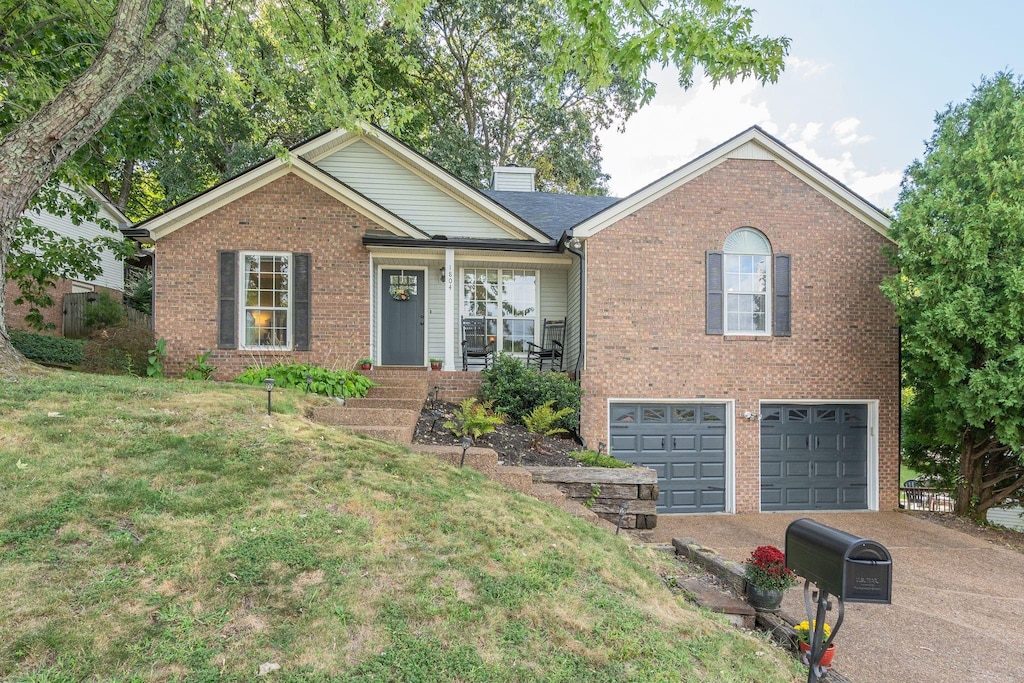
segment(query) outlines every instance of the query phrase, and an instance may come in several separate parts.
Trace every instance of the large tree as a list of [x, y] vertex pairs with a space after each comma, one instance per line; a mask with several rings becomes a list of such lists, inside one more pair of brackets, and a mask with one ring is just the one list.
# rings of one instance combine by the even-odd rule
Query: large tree
[[926, 145], [924, 157], [908, 167], [890, 231], [899, 248], [893, 259], [900, 273], [886, 282], [884, 290], [895, 304], [903, 335], [904, 374], [914, 393], [905, 414], [905, 452], [911, 464], [946, 478], [957, 487], [957, 513], [983, 520], [989, 508], [1020, 496], [1024, 488], [1024, 216], [1024, 83], [1007, 72], [981, 81], [967, 102], [949, 106], [936, 116], [936, 129]]
[[[0, 86], [9, 119], [0, 118], [0, 285], [6, 282], [5, 266], [17, 218], [29, 200], [63, 163], [67, 177], [90, 179], [114, 194], [122, 208], [130, 208], [131, 188], [151, 182], [156, 162], [147, 145], [158, 144], [192, 165], [191, 177], [208, 181], [234, 171], [259, 148], [278, 148], [289, 140], [279, 132], [301, 130], [312, 122], [320, 126], [347, 125], [358, 119], [373, 121], [400, 135], [421, 112], [394, 84], [414, 81], [422, 69], [421, 56], [406, 46], [416, 44], [424, 23], [426, 0], [235, 0], [230, 3], [171, 0], [101, 0], [84, 4], [66, 0], [0, 0], [5, 30], [0, 48], [6, 80]], [[625, 92], [650, 93], [645, 74], [653, 64], [676, 64], [686, 86], [695, 68], [702, 68], [715, 80], [751, 77], [773, 82], [781, 71], [789, 40], [761, 38], [751, 33], [753, 12], [726, 0], [557, 0], [543, 5], [542, 22], [531, 26], [538, 38], [532, 43], [544, 57], [537, 67], [547, 76], [539, 85], [548, 104], [614, 87]], [[147, 88], [154, 97], [126, 102], [166, 60], [184, 32], [179, 53]], [[0, 307], [0, 365], [14, 360]], [[109, 122], [87, 155], [71, 157]], [[208, 154], [189, 137], [198, 128], [212, 152]], [[46, 53], [50, 33], [61, 39], [75, 33], [62, 45]], [[540, 101], [518, 92], [514, 99], [528, 107]], [[580, 137], [568, 135], [561, 144], [578, 144]], [[175, 147], [174, 140], [187, 140], [189, 147]], [[19, 38], [42, 35], [34, 44]]]

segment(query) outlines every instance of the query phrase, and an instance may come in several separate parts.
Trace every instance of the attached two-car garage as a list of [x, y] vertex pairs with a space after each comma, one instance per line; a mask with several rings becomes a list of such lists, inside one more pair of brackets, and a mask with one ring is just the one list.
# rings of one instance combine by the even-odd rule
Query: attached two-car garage
[[[825, 403], [817, 404], [763, 404], [760, 419], [760, 446], [761, 510], [851, 510], [868, 508], [868, 448], [869, 412], [867, 404]], [[696, 402], [678, 403], [612, 402], [609, 407], [610, 450], [617, 458], [655, 469], [659, 479], [658, 513], [689, 513], [723, 512], [732, 508], [729, 500], [732, 472], [730, 452], [731, 429], [729, 404]]]

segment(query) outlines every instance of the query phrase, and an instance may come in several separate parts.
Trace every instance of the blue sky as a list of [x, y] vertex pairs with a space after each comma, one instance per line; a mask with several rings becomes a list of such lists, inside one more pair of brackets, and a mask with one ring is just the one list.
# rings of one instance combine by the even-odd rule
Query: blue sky
[[981, 77], [1007, 69], [1024, 76], [1024, 2], [976, 0], [972, 2], [886, 2], [871, 0], [845, 3], [802, 0], [748, 0], [744, 4], [756, 9], [755, 32], [789, 37], [792, 41], [786, 70], [776, 84], [763, 87], [753, 81], [722, 85], [713, 90], [705, 80], [686, 92], [677, 85], [674, 74], [662, 71], [651, 75], [659, 85], [656, 99], [627, 122], [625, 133], [613, 130], [603, 133], [604, 170], [611, 175], [611, 194], [623, 197], [750, 126], [759, 125], [883, 209], [893, 207], [905, 168], [923, 153], [924, 141], [932, 135], [935, 114], [949, 103], [966, 100]]

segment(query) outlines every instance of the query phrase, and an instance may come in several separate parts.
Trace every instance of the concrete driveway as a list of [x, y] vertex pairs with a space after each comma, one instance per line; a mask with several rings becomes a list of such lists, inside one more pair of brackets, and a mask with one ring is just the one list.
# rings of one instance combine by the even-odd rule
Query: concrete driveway
[[[973, 683], [1024, 681], [1024, 555], [958, 531], [899, 512], [874, 513], [780, 513], [729, 515], [659, 515], [657, 528], [652, 532], [655, 541], [668, 542], [673, 538], [692, 538], [732, 560], [742, 562], [757, 545], [771, 544], [784, 549], [785, 529], [792, 520], [804, 517], [880, 542], [887, 547], [893, 558], [893, 597], [891, 605], [851, 604], [846, 607], [845, 621], [836, 639], [835, 668], [857, 683], [927, 682], [940, 683]], [[805, 619], [801, 585], [787, 592], [783, 605], [784, 613]], [[828, 622], [834, 623], [835, 610], [831, 611]]]

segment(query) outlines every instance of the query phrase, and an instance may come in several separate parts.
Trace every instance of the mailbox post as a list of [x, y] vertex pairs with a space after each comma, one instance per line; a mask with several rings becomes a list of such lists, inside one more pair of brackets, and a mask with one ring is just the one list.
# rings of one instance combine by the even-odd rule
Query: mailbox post
[[[810, 643], [808, 683], [816, 683], [826, 670], [820, 667], [821, 657], [834, 640], [844, 618], [844, 602], [889, 604], [891, 600], [892, 561], [888, 550], [879, 543], [804, 518], [793, 521], [786, 530], [786, 567], [805, 579], [804, 600], [809, 622], [814, 625]], [[824, 626], [830, 594], [838, 600], [838, 618], [829, 638], [824, 640]], [[817, 587], [816, 613], [813, 609], [809, 585], [813, 582]]]

